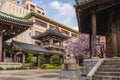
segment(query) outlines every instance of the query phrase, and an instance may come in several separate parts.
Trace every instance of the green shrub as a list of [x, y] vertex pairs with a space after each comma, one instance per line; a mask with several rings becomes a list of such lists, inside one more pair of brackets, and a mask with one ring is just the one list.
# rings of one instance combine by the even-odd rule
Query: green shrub
[[34, 58], [33, 54], [28, 54], [27, 60], [29, 64], [29, 67], [34, 67]]
[[52, 55], [54, 56], [51, 56], [51, 64], [55, 66], [59, 66], [60, 64], [60, 56], [56, 55]]
[[62, 66], [59, 66], [49, 65], [44, 68], [46, 69], [62, 69]]
[[15, 68], [13, 67], [9, 68], [6, 68], [6, 70], [15, 70]]
[[45, 69], [47, 65], [45, 64], [44, 64], [40, 65], [41, 70], [42, 69]]
[[38, 59], [38, 65], [41, 66], [39, 67], [43, 69], [45, 65], [44, 65], [46, 61], [46, 60], [43, 54], [39, 54]]
[[1, 66], [0, 69], [0, 70], [4, 70]]
[[12, 67], [10, 68], [6, 68], [6, 70], [27, 70], [27, 68], [22, 67], [18, 67], [16, 68]]
[[23, 67], [17, 67], [16, 70], [27, 70], [27, 68]]

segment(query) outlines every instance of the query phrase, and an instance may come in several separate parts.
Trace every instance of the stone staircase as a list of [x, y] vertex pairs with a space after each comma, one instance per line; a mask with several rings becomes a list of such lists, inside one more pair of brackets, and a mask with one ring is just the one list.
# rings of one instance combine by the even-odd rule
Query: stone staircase
[[120, 58], [112, 58], [110, 59], [105, 59], [101, 65], [100, 65], [98, 69], [92, 77], [92, 80], [120, 80]]

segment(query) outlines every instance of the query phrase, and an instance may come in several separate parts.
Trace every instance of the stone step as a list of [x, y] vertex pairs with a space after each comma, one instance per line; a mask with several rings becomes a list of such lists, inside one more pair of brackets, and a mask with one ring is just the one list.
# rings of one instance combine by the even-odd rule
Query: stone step
[[120, 68], [100, 68], [96, 71], [100, 71], [113, 72], [120, 72]]
[[98, 75], [94, 75], [92, 79], [93, 80], [120, 80], [120, 76], [108, 76]]
[[120, 64], [120, 60], [119, 62], [103, 62], [102, 65], [116, 65]]
[[120, 68], [120, 65], [102, 65], [98, 68]]
[[95, 75], [102, 75], [105, 76], [103, 75], [110, 76], [120, 76], [120, 72], [96, 72]]
[[120, 60], [120, 59], [108, 59], [103, 62], [119, 62]]

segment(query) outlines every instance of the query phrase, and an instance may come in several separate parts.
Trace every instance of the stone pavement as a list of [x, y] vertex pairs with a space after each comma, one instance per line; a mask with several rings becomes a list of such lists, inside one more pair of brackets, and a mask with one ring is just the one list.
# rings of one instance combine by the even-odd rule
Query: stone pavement
[[60, 71], [58, 70], [17, 70], [13, 71], [0, 71], [0, 80], [61, 80], [59, 79], [60, 73]]

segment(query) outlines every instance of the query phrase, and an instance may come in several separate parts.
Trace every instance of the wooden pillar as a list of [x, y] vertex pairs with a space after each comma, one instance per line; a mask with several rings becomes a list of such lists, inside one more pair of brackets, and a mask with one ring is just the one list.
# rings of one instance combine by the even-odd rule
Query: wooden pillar
[[61, 41], [60, 44], [60, 46], [63, 46], [63, 41]]
[[60, 58], [60, 63], [63, 64], [63, 57]]
[[17, 56], [18, 55], [14, 54], [14, 62], [17, 62]]
[[18, 62], [18, 58], [19, 58], [17, 54], [16, 56], [16, 62]]
[[96, 54], [96, 14], [94, 10], [92, 13], [92, 42], [91, 40], [92, 44], [92, 55], [95, 56]]
[[22, 62], [24, 68], [25, 65], [25, 54], [23, 52], [22, 57]]
[[90, 30], [89, 39], [89, 44], [90, 54], [90, 58], [92, 58], [92, 35]]
[[2, 62], [2, 35], [0, 35], [0, 62]]
[[120, 57], [120, 27], [118, 27], [118, 37], [117, 35], [118, 39], [118, 57]]
[[113, 44], [113, 48], [112, 46], [113, 50], [113, 54], [114, 56], [112, 57], [116, 56], [117, 58], [118, 54], [118, 48], [117, 35], [117, 28], [118, 27], [114, 26], [112, 28], [112, 34]]
[[50, 58], [50, 64], [52, 64], [52, 58], [50, 56], [49, 60]]

